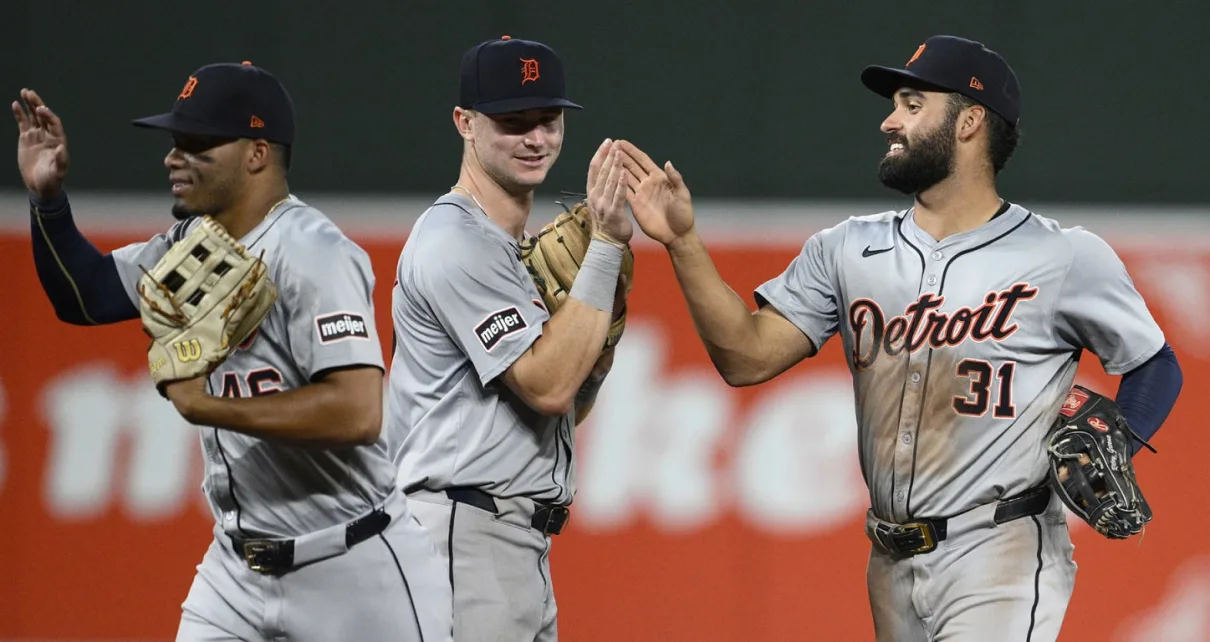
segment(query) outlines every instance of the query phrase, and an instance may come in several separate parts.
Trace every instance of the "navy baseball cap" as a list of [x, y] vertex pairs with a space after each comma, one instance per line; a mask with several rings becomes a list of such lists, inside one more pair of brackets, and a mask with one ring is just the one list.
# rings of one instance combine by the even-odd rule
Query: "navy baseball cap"
[[555, 52], [545, 44], [503, 36], [502, 38], [483, 42], [468, 50], [461, 58], [460, 107], [475, 110], [485, 114], [496, 114], [551, 107], [582, 109], [579, 105], [567, 99], [563, 63]]
[[909, 86], [958, 93], [982, 104], [1015, 126], [1019, 123], [1021, 92], [1016, 75], [1003, 57], [978, 42], [954, 36], [938, 35], [930, 38], [920, 45], [902, 69], [883, 66], [868, 66], [861, 73], [862, 84], [882, 97], [891, 98], [899, 88]]
[[286, 145], [293, 145], [295, 130], [295, 118], [292, 100], [283, 85], [267, 71], [244, 60], [242, 64], [220, 63], [203, 66], [189, 76], [170, 112], [131, 121], [135, 126], [161, 129], [195, 135], [228, 138], [262, 139]]

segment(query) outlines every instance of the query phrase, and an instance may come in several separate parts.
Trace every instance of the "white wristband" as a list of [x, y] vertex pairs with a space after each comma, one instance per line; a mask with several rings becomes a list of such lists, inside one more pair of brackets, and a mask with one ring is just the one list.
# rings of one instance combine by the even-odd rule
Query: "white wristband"
[[623, 255], [623, 248], [595, 238], [590, 241], [585, 257], [568, 295], [600, 310], [608, 312], [612, 311]]

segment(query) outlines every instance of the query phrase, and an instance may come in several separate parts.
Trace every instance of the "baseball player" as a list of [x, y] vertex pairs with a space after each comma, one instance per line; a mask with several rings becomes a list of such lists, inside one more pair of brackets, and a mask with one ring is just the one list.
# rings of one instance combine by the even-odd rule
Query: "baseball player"
[[1067, 228], [998, 196], [994, 181], [1016, 146], [1021, 97], [1016, 76], [1001, 56], [970, 40], [937, 35], [920, 46], [904, 69], [869, 67], [861, 74], [864, 85], [893, 103], [881, 128], [889, 147], [878, 169], [882, 184], [915, 197], [911, 209], [852, 218], [812, 235], [785, 271], [757, 288], [755, 312], [721, 280], [694, 228], [689, 190], [671, 162], [660, 168], [642, 151], [624, 142], [634, 218], [645, 234], [666, 245], [701, 339], [722, 377], [733, 387], [762, 384], [814, 354], [839, 332], [855, 384], [860, 466], [871, 493], [866, 529], [872, 544], [866, 579], [878, 640], [1056, 640], [1073, 587], [1076, 567], [1062, 505], [1051, 491], [1045, 437], [1073, 383], [1081, 350], [1094, 352], [1108, 373], [1123, 376], [1117, 400], [1132, 427], [1146, 439], [1155, 433], [1176, 400], [1182, 378], [1175, 357], [1115, 252], [1096, 235], [1080, 228]]
[[551, 314], [520, 258], [535, 187], [541, 184], [563, 147], [564, 109], [581, 109], [565, 97], [563, 63], [545, 44], [505, 37], [481, 43], [465, 53], [461, 67], [461, 99], [452, 116], [464, 144], [458, 183], [418, 218], [400, 255], [393, 293], [393, 315], [396, 343], [389, 378], [388, 426], [402, 487], [414, 512], [438, 543], [454, 590], [454, 636], [459, 642], [557, 640], [556, 607], [549, 567], [550, 538], [564, 529], [575, 490], [575, 426], [583, 419], [611, 364], [612, 353], [601, 354], [607, 331], [622, 301], [618, 289], [623, 250], [633, 231], [625, 208], [622, 170], [614, 144], [606, 139], [593, 158], [588, 175], [588, 203], [597, 228], [565, 302]]
[[190, 75], [171, 112], [134, 121], [136, 125], [171, 131], [173, 146], [164, 161], [172, 187], [174, 224], [169, 231], [103, 255], [77, 231], [63, 186], [68, 168], [67, 143], [61, 121], [34, 91], [23, 90], [13, 109], [20, 134], [18, 153], [21, 174], [30, 192], [34, 256], [42, 283], [59, 319], [77, 325], [109, 324], [140, 318], [137, 283], [206, 213], [264, 262], [279, 297], [257, 330], [210, 375], [170, 383], [161, 390], [186, 420], [199, 427], [205, 466], [203, 489], [215, 516], [214, 537], [183, 603], [177, 640], [448, 640], [452, 633], [449, 584], [433, 543], [409, 512], [396, 487], [382, 422], [383, 361], [371, 301], [374, 279], [367, 255], [319, 211], [290, 194], [286, 179], [295, 127], [293, 106], [285, 89], [269, 72], [246, 63], [206, 65]]

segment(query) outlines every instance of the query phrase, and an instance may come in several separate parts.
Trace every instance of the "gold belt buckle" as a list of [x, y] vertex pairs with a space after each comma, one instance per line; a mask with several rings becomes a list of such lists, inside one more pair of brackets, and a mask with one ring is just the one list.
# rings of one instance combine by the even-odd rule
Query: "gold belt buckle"
[[909, 551], [912, 555], [931, 552], [936, 546], [936, 542], [931, 524], [917, 521], [918, 522], [910, 522], [900, 525], [904, 528], [916, 528], [921, 534], [921, 536], [924, 541], [923, 545]]
[[250, 569], [259, 573], [266, 573], [270, 572], [274, 569], [261, 564], [258, 560], [260, 553], [269, 552], [275, 552], [277, 547], [275, 542], [262, 540], [247, 541], [244, 545], [244, 557]]

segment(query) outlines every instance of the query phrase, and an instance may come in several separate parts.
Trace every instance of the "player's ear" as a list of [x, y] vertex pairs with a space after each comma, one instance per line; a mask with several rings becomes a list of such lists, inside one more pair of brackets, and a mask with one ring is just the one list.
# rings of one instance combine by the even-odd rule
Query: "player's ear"
[[456, 128], [463, 139], [467, 141], [473, 140], [474, 136], [474, 112], [460, 107], [455, 107], [453, 111], [453, 120]]
[[960, 111], [956, 125], [956, 132], [960, 141], [964, 142], [968, 142], [977, 134], [980, 129], [986, 125], [987, 111], [985, 107], [979, 104], [975, 104], [967, 107]]
[[264, 170], [273, 163], [271, 146], [268, 141], [261, 139], [250, 140], [250, 145], [246, 159], [248, 170], [252, 173], [257, 173]]

